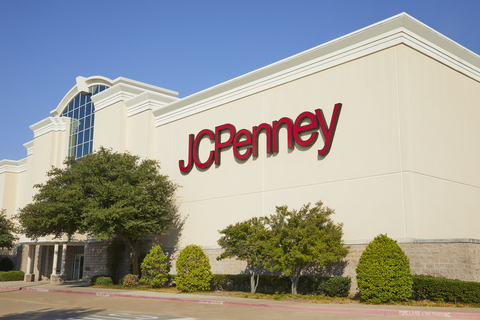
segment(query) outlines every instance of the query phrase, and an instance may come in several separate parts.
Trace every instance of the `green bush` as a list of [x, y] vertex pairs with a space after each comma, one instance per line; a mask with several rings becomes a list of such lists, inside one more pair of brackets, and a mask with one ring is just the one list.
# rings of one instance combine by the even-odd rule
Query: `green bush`
[[123, 286], [128, 287], [134, 287], [138, 285], [139, 280], [138, 275], [128, 274], [124, 277], [123, 282]]
[[8, 257], [4, 257], [0, 259], [0, 271], [10, 271], [14, 269], [14, 264], [12, 260]]
[[347, 297], [349, 293], [351, 284], [351, 277], [331, 277], [326, 279], [320, 278], [325, 280], [320, 281], [318, 288], [318, 292], [326, 296], [333, 297]]
[[4, 271], [0, 272], [0, 281], [23, 281], [25, 273], [22, 271], [9, 271], [3, 272]]
[[450, 279], [433, 277], [434, 276], [417, 275], [413, 275], [413, 298], [417, 300], [430, 300], [440, 302], [449, 302], [476, 303], [480, 303], [480, 283]]
[[95, 282], [95, 285], [106, 286], [111, 286], [113, 285], [113, 281], [112, 281], [111, 277], [98, 277]]
[[166, 257], [161, 248], [159, 244], [151, 248], [150, 253], [146, 255], [141, 265], [142, 276], [139, 282], [143, 284], [149, 285], [154, 288], [157, 288], [168, 283], [169, 279], [168, 272], [169, 274], [170, 268], [168, 262], [166, 262]]
[[[299, 280], [299, 293], [304, 294], [321, 294], [332, 297], [346, 297], [349, 293], [351, 282], [351, 277], [320, 277], [302, 276]], [[250, 291], [250, 275], [236, 275], [214, 274], [212, 278], [212, 289], [218, 290]], [[291, 286], [291, 282], [290, 277], [280, 276], [260, 275], [260, 284], [257, 290], [260, 293], [290, 292]]]
[[210, 282], [212, 278], [210, 262], [208, 258], [200, 247], [196, 245], [189, 245], [182, 250], [179, 255], [176, 264], [177, 277], [175, 278], [176, 282], [176, 286], [178, 290], [187, 292], [208, 290], [210, 287]]
[[405, 254], [395, 241], [385, 235], [379, 235], [369, 244], [362, 254], [356, 269], [358, 288], [363, 299], [368, 302], [377, 303], [382, 303], [406, 300], [411, 297], [413, 283], [408, 259]]
[[110, 277], [107, 275], [96, 275], [92, 277], [90, 281], [91, 283], [91, 285], [96, 285], [96, 280], [101, 277]]

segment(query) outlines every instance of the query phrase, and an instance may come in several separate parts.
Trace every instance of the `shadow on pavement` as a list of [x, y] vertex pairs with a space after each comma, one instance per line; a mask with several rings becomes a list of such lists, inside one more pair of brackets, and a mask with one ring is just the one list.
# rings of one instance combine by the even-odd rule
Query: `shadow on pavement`
[[0, 317], [0, 319], [19, 320], [31, 319], [34, 320], [53, 320], [60, 319], [79, 318], [86, 317], [93, 314], [106, 311], [103, 309], [81, 309], [77, 308], [67, 309], [60, 309], [47, 308], [33, 311], [28, 311], [20, 313], [13, 313], [4, 315]]

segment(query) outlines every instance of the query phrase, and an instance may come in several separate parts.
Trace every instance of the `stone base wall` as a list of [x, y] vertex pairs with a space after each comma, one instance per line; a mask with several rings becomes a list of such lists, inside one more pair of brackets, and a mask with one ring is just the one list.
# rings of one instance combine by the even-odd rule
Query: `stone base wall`
[[[443, 277], [451, 279], [455, 279], [480, 282], [480, 243], [399, 243], [399, 245], [408, 257], [410, 263], [411, 273], [415, 275], [429, 275], [437, 277]], [[350, 245], [350, 251], [345, 260], [347, 263], [343, 275], [348, 275], [352, 277], [352, 282], [351, 291], [356, 292], [357, 284], [355, 271], [360, 257], [367, 245]]]
[[[456, 242], [446, 243], [433, 242], [429, 243], [398, 243], [409, 259], [412, 274], [423, 275], [429, 275], [446, 278], [480, 282], [480, 243], [468, 243]], [[85, 244], [85, 251], [83, 281], [88, 282], [93, 275], [108, 274], [106, 267], [107, 248], [111, 241], [90, 241]], [[359, 259], [367, 245], [363, 244], [350, 245], [350, 251], [345, 259], [329, 268], [315, 271], [312, 275], [337, 275], [350, 276], [352, 280], [351, 292], [356, 292], [357, 285], [355, 268], [357, 267]], [[210, 261], [212, 274], [244, 274], [248, 273], [245, 262], [234, 259], [225, 259], [217, 262], [216, 257], [221, 254], [222, 249], [216, 248], [205, 248], [204, 250]], [[16, 268], [25, 271], [28, 252], [28, 246], [18, 246], [15, 262]], [[43, 252], [49, 263], [43, 260], [41, 276], [46, 278], [50, 275], [52, 267], [51, 262], [53, 255], [53, 247], [45, 247]], [[119, 272], [119, 279], [130, 273], [131, 262], [129, 249], [127, 248], [122, 254], [122, 260]], [[164, 250], [171, 265], [171, 274], [176, 274], [176, 260], [180, 251]], [[156, 241], [152, 238], [147, 238], [139, 243], [139, 254], [148, 253], [151, 247]], [[66, 280], [71, 279], [73, 247], [69, 246], [67, 251], [66, 272]], [[59, 264], [61, 258], [60, 253]]]

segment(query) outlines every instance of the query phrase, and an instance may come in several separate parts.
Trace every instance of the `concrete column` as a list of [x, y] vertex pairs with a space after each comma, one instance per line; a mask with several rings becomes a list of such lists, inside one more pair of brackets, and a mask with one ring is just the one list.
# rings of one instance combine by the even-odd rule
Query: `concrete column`
[[42, 261], [43, 251], [43, 247], [40, 245], [36, 245], [34, 263], [33, 262], [34, 268], [34, 272], [36, 281], [40, 281], [41, 280], [42, 266], [43, 268]]
[[27, 268], [27, 274], [32, 274], [33, 272], [33, 261], [35, 249], [35, 246], [31, 245], [28, 245], [28, 251]]
[[62, 246], [62, 253], [61, 270], [61, 275], [64, 276], [65, 274], [66, 255], [67, 253], [67, 245], [65, 242]]
[[33, 245], [28, 245], [28, 250], [27, 269], [27, 274], [25, 274], [24, 279], [24, 281], [28, 282], [32, 282], [35, 281], [35, 275], [33, 274], [33, 270], [35, 251], [35, 246]]
[[56, 275], [57, 274], [56, 272], [58, 260], [58, 252], [59, 246], [57, 242], [54, 246], [53, 264], [52, 269], [52, 275]]

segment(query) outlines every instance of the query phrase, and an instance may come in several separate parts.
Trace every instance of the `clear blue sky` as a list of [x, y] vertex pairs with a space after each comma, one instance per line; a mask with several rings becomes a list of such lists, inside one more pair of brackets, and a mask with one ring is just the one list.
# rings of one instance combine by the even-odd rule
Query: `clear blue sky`
[[34, 138], [29, 126], [49, 116], [51, 111], [74, 85], [76, 76], [102, 75], [112, 79], [121, 76], [177, 91], [184, 97], [344, 35], [403, 12], [407, 13], [472, 51], [480, 55], [480, 0], [417, 0], [407, 1], [379, 0], [361, 1], [357, 0], [317, 1], [245, 0], [240, 1], [220, 0], [206, 0], [144, 1], [140, 0], [66, 1], [43, 1], [1, 0], [0, 5], [0, 143], [0, 159], [18, 160], [27, 156], [23, 144]]

